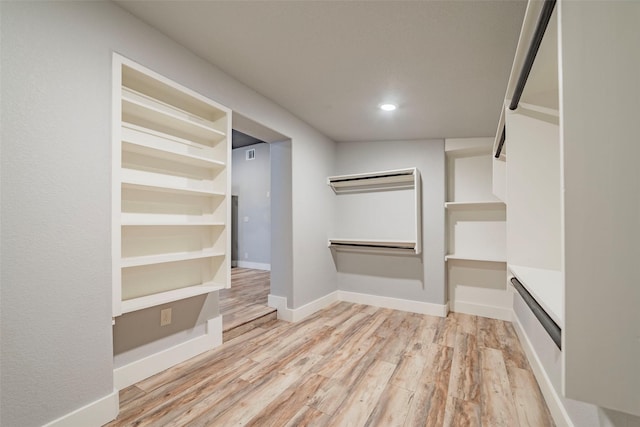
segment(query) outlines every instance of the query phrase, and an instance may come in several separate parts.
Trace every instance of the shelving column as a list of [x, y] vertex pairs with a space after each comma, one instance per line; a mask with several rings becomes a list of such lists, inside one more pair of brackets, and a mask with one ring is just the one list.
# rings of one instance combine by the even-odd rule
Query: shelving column
[[113, 183], [113, 316], [216, 291], [230, 286], [230, 228], [228, 224], [230, 216], [230, 176], [229, 172], [230, 154], [231, 111], [226, 108], [127, 59], [117, 56], [114, 62], [114, 114]]
[[466, 138], [464, 139], [446, 139], [445, 144], [447, 167], [447, 202], [445, 203], [447, 236], [447, 279], [450, 309], [454, 311], [494, 318], [510, 320], [511, 301], [512, 295], [506, 288], [506, 205], [492, 193], [492, 138]]

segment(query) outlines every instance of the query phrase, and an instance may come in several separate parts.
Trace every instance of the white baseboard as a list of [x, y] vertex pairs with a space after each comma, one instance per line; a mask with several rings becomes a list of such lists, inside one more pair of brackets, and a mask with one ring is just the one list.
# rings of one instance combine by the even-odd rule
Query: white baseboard
[[277, 309], [278, 319], [284, 320], [290, 322], [297, 322], [307, 317], [337, 301], [338, 301], [338, 292], [333, 292], [302, 306], [296, 309], [291, 309], [287, 307], [287, 298], [268, 294], [268, 304], [269, 306]]
[[517, 335], [531, 367], [555, 423], [559, 427], [574, 427], [574, 426], [565, 408], [560, 396], [556, 391], [541, 362], [536, 353], [533, 346], [526, 333], [516, 314], [514, 312], [512, 322]]
[[277, 312], [277, 319], [282, 320], [289, 322], [293, 322], [293, 311], [287, 307], [287, 298], [270, 294], [268, 296], [268, 302], [267, 304], [269, 307], [276, 308]]
[[509, 308], [500, 307], [461, 301], [455, 301], [451, 303], [451, 311], [455, 312], [484, 317], [507, 321], [512, 321], [513, 315], [513, 310]]
[[442, 317], [446, 317], [449, 310], [448, 304], [438, 304], [409, 300], [366, 294], [344, 291], [338, 291], [338, 300], [392, 309], [422, 314], [432, 315]]
[[246, 261], [242, 261], [238, 260], [237, 263], [237, 267], [242, 268], [246, 268], [262, 270], [269, 271], [271, 270], [271, 265], [266, 263], [259, 263]]
[[113, 392], [102, 398], [95, 401], [57, 419], [46, 424], [45, 427], [66, 427], [89, 426], [101, 426], [113, 420], [117, 417], [119, 409], [119, 393], [114, 388]]
[[121, 367], [114, 369], [114, 386], [118, 391], [127, 387], [199, 354], [219, 346], [222, 344], [222, 315], [216, 317], [208, 320], [205, 334], [177, 345], [138, 360]]
[[416, 313], [432, 315], [442, 317], [446, 317], [449, 311], [449, 304], [437, 304], [372, 295], [343, 291], [335, 291], [296, 309], [290, 309], [287, 305], [287, 298], [270, 294], [268, 297], [268, 305], [277, 309], [279, 319], [291, 322], [297, 322], [337, 301], [343, 301]]

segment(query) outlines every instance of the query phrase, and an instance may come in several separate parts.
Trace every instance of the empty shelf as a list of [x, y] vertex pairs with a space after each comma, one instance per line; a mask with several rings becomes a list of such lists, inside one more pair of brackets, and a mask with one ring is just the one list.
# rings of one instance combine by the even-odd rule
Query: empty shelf
[[336, 193], [344, 192], [365, 191], [380, 191], [392, 189], [407, 188], [415, 188], [418, 175], [415, 167], [409, 169], [404, 169], [358, 174], [334, 176], [328, 178], [328, 183]]
[[141, 297], [134, 298], [122, 301], [122, 313], [126, 313], [144, 309], [184, 299], [217, 291], [226, 288], [222, 285], [216, 284], [212, 282], [208, 282], [200, 285], [191, 286]]
[[535, 268], [513, 265], [508, 265], [511, 272], [542, 308], [561, 329], [564, 325], [563, 294], [564, 290], [563, 277], [561, 271]]

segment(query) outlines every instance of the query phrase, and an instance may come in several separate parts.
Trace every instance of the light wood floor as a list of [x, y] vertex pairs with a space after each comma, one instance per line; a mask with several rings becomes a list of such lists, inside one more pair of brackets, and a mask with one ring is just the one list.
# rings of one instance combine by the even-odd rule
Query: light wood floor
[[511, 324], [506, 322], [452, 313], [445, 319], [343, 302], [339, 302], [296, 324], [274, 321], [245, 333], [215, 349], [121, 391], [120, 416], [108, 426], [230, 426], [234, 425], [269, 426], [522, 426], [540, 427], [554, 425]]
[[270, 290], [270, 271], [241, 268], [232, 268], [231, 273], [231, 289], [222, 289], [219, 293], [220, 312], [223, 316], [223, 341], [227, 341], [264, 323], [276, 319], [277, 314], [275, 309], [267, 306], [268, 295]]

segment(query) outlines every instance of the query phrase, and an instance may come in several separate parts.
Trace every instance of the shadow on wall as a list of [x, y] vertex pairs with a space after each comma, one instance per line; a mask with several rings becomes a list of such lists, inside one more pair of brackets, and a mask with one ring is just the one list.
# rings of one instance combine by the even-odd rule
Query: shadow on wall
[[[202, 295], [143, 310], [127, 313], [119, 317], [114, 327], [114, 357], [135, 349], [141, 349], [153, 342], [181, 333], [191, 332], [196, 333], [195, 329], [199, 326], [203, 327], [207, 320], [219, 314], [217, 296], [209, 295]], [[160, 311], [166, 308], [172, 308], [172, 320], [170, 324], [165, 326], [160, 326]]]
[[411, 255], [401, 254], [395, 255], [386, 253], [382, 254], [367, 253], [361, 252], [344, 252], [332, 251], [332, 255], [338, 272], [343, 273], [368, 276], [407, 280], [417, 280], [424, 284], [424, 268], [421, 255]]

